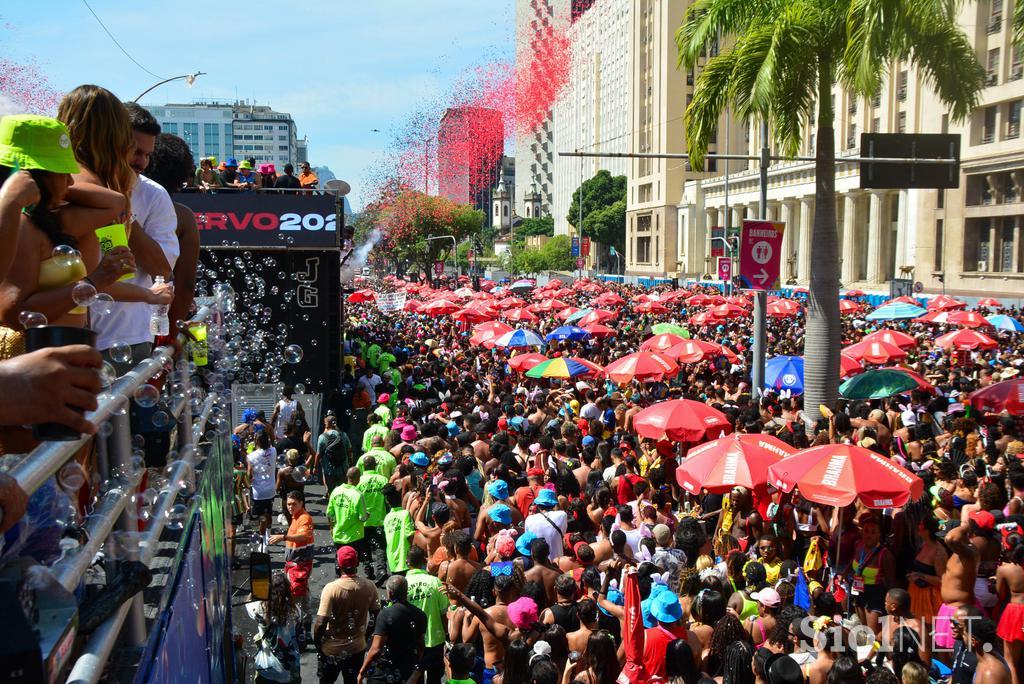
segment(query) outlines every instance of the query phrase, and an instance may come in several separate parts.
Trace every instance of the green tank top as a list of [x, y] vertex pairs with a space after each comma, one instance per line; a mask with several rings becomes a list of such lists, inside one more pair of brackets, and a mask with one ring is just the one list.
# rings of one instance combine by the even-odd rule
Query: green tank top
[[759, 614], [758, 609], [758, 602], [748, 598], [744, 594], [743, 603], [743, 608], [740, 617], [741, 621], [745, 621], [752, 617], [755, 617]]

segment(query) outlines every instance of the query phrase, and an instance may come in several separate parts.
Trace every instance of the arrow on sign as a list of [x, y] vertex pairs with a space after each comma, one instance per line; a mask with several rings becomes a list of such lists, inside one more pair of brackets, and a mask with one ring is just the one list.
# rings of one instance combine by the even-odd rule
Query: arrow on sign
[[758, 281], [761, 286], [763, 287], [770, 278], [770, 274], [762, 267], [759, 273], [754, 274], [754, 279]]

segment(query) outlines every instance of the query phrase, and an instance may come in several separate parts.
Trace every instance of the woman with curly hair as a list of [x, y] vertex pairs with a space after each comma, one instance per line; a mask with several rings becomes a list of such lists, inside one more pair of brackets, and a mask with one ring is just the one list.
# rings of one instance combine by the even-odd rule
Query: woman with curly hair
[[[710, 641], [707, 654], [704, 660], [704, 670], [712, 677], [722, 676], [724, 671], [727, 647], [736, 642], [743, 642], [749, 644], [752, 652], [753, 648], [749, 635], [738, 618], [731, 613], [726, 613], [715, 625]], [[749, 669], [749, 656], [747, 665]]]
[[[252, 612], [258, 626], [256, 641], [263, 648], [268, 648], [291, 675], [290, 683], [300, 682], [300, 654], [297, 636], [299, 613], [293, 601], [289, 580], [285, 574], [278, 572], [273, 575], [267, 600], [258, 604]], [[281, 680], [264, 677], [257, 671], [255, 679], [256, 684], [265, 684]]]
[[744, 621], [758, 615], [758, 603], [751, 595], [767, 586], [767, 573], [763, 565], [756, 561], [747, 561], [743, 567], [743, 588], [735, 591], [729, 599], [729, 606]]
[[615, 684], [622, 667], [617, 655], [615, 642], [607, 632], [599, 631], [590, 635], [583, 658], [575, 663], [568, 663], [565, 669], [567, 677], [563, 677], [563, 681], [578, 681], [587, 684]]

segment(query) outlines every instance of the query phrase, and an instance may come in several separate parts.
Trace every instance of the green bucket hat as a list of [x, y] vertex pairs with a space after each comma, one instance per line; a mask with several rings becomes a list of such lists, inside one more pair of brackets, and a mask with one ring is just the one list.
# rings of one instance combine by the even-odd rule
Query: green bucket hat
[[251, 170], [253, 169], [252, 164], [247, 160], [245, 160], [240, 163], [239, 167], [240, 169]]
[[38, 169], [54, 173], [78, 173], [80, 168], [74, 156], [68, 131], [65, 125], [56, 119], [34, 115], [13, 115], [0, 118], [0, 164], [10, 167], [19, 167], [26, 170]]

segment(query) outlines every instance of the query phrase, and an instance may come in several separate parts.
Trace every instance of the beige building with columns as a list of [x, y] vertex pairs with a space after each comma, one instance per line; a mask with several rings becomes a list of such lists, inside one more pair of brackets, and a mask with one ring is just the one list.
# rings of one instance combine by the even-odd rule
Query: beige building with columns
[[[950, 190], [861, 190], [858, 164], [836, 164], [837, 216], [841, 246], [841, 281], [844, 286], [884, 292], [893, 276], [919, 279], [928, 291], [972, 293], [1000, 293], [1024, 297], [1024, 143], [1021, 138], [1021, 110], [1024, 99], [1024, 64], [1011, 43], [1012, 0], [984, 0], [962, 6], [960, 20], [989, 74], [980, 105], [965, 124], [952, 125], [943, 106], [911, 65], [895, 63], [880, 92], [870, 99], [854, 99], [841, 88], [833, 89], [837, 159], [857, 155], [861, 132], [952, 133], [961, 135], [961, 172], [959, 188]], [[711, 229], [758, 216], [759, 176], [752, 162], [748, 168], [730, 173], [728, 207], [725, 198], [725, 178], [720, 176], [684, 182], [675, 220], [678, 238], [667, 243], [658, 268], [631, 270], [632, 274], [697, 277], [714, 268], [709, 257]], [[815, 184], [813, 162], [780, 162], [769, 172], [769, 218], [786, 222], [781, 281], [806, 284], [813, 252], [811, 240]], [[732, 128], [743, 132], [741, 142], [731, 150], [755, 155], [760, 147], [759, 126], [737, 122]], [[813, 129], [807, 131], [802, 154], [813, 155]], [[636, 229], [627, 222], [627, 237]]]

